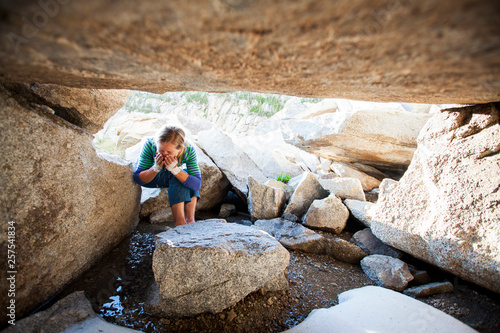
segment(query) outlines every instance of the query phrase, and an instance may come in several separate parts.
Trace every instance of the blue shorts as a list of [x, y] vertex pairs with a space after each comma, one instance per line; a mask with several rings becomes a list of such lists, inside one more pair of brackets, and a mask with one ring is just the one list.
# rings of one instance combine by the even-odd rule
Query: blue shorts
[[[141, 186], [152, 188], [168, 188], [168, 197], [170, 206], [182, 202], [187, 203], [191, 202], [191, 198], [196, 196], [196, 197], [200, 198], [199, 191], [191, 189], [185, 186], [169, 171], [164, 169], [158, 173], [152, 181]], [[185, 170], [182, 171], [186, 172]]]

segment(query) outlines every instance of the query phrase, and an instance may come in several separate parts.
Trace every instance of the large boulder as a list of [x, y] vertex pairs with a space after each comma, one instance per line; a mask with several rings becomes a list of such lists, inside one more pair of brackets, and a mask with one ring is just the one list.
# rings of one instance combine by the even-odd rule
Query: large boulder
[[[103, 154], [98, 156], [92, 144], [93, 136], [59, 117], [36, 107], [30, 108], [23, 107], [0, 87], [0, 128], [2, 132], [2, 191], [0, 197], [0, 216], [3, 221], [0, 236], [0, 246], [7, 249], [9, 220], [15, 228], [16, 266], [12, 270], [17, 270], [16, 283], [16, 310], [19, 317], [25, 315], [57, 293], [63, 286], [90, 267], [103, 255], [109, 251], [136, 227], [139, 217], [140, 186], [133, 183], [131, 165], [122, 159]], [[7, 304], [7, 292], [0, 296], [2, 304]], [[2, 282], [2, 290], [8, 290], [6, 283], [5, 278]]]
[[153, 270], [159, 294], [153, 307], [157, 311], [167, 315], [190, 316], [205, 312], [217, 313], [239, 301], [249, 294], [260, 289], [273, 290], [281, 290], [289, 287], [284, 273], [289, 261], [289, 253], [276, 239], [257, 229], [237, 224], [207, 221], [180, 226], [157, 235], [155, 251], [153, 257]]
[[283, 214], [292, 214], [299, 218], [301, 218], [315, 199], [322, 199], [328, 196], [328, 192], [321, 186], [317, 178], [310, 172], [305, 172], [300, 176], [290, 180], [289, 184], [295, 188], [295, 189]]
[[500, 160], [499, 147], [500, 137], [499, 110], [494, 104], [488, 104], [456, 109], [450, 109], [434, 115], [422, 132], [418, 141], [419, 146], [408, 170], [393, 190], [380, 197], [374, 211], [375, 216], [371, 224], [373, 233], [385, 243], [409, 253], [418, 258], [438, 266], [464, 279], [500, 293], [500, 248], [497, 243], [500, 238], [500, 211], [497, 206], [500, 201]]
[[293, 118], [282, 123], [285, 140], [289, 143], [293, 144], [319, 156], [341, 162], [356, 162], [386, 168], [394, 168], [407, 167], [411, 161], [416, 145], [416, 140], [419, 132], [429, 118], [429, 115], [396, 110], [366, 110], [344, 111], [340, 110], [305, 119], [301, 118]]
[[304, 224], [308, 227], [332, 232], [338, 234], [343, 231], [349, 216], [349, 211], [339, 198], [335, 194], [331, 194], [326, 198], [313, 201], [303, 219]]
[[196, 207], [197, 210], [208, 210], [213, 208], [222, 202], [231, 187], [231, 185], [227, 178], [212, 160], [212, 159], [205, 154], [197, 145], [194, 145], [196, 151], [202, 179], [202, 184], [200, 190], [200, 198]]
[[277, 218], [282, 211], [286, 202], [286, 193], [283, 189], [260, 183], [250, 176], [248, 180], [249, 193], [248, 200], [248, 209], [253, 220], [264, 219], [270, 219]]
[[221, 132], [215, 128], [205, 131], [199, 132], [197, 143], [203, 150], [214, 162], [228, 179], [231, 184], [238, 192], [238, 193], [245, 201], [248, 194], [248, 177], [251, 176], [256, 180], [262, 183], [266, 182], [267, 178], [253, 161], [249, 158], [247, 154], [238, 147], [229, 136]]
[[242, 136], [236, 139], [235, 143], [249, 156], [268, 178], [275, 179], [282, 173], [294, 177], [299, 175], [306, 171], [314, 170], [319, 161], [317, 157], [302, 150], [284, 141], [281, 131], [277, 130], [258, 135]]
[[300, 175], [305, 171], [310, 171], [304, 164], [300, 165], [296, 163], [291, 162], [284, 153], [285, 152], [275, 149], [271, 149], [269, 144], [262, 144], [261, 141], [256, 141], [254, 135], [252, 138], [242, 137], [238, 139], [238, 146], [249, 156], [268, 178], [275, 179], [282, 173], [292, 177]]

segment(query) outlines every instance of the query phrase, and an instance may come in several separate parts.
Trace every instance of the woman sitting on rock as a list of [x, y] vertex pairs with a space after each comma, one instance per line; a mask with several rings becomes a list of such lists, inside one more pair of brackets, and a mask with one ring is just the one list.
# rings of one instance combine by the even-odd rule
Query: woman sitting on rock
[[[164, 126], [157, 134], [155, 140], [152, 137], [147, 139], [142, 149], [141, 154], [135, 165], [133, 177], [135, 182], [142, 186], [152, 188], [168, 188], [168, 196], [174, 219], [176, 226], [186, 224], [195, 223], [195, 209], [197, 201], [199, 198], [199, 190], [201, 186], [201, 175], [197, 160], [196, 152], [193, 146], [185, 141], [185, 134], [183, 130], [179, 128], [171, 126]], [[185, 170], [180, 168], [183, 164], [187, 165]]]

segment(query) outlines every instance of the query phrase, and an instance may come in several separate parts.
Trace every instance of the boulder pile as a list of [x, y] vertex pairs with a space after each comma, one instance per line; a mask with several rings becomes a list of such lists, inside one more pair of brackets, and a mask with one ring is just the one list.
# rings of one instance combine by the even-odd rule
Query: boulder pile
[[[460, 227], [461, 234], [453, 237], [465, 240], [446, 244], [447, 237], [437, 238], [433, 241], [425, 240], [426, 247], [419, 246], [419, 240], [425, 238], [410, 235], [409, 221], [426, 217], [420, 222], [413, 222], [413, 228], [429, 225], [438, 232], [446, 226], [445, 222], [458, 226], [464, 226], [456, 213], [469, 221], [472, 215], [493, 220], [499, 217], [491, 202], [496, 196], [494, 183], [498, 185], [497, 154], [493, 143], [497, 142], [498, 110], [492, 105], [480, 109], [474, 108], [467, 109], [469, 122], [464, 123], [464, 116], [452, 110], [435, 115], [436, 122], [430, 122], [420, 136], [416, 158], [401, 181], [391, 179], [373, 167], [354, 163], [339, 162], [322, 159], [315, 170], [310, 169], [292, 178], [286, 184], [267, 178], [256, 164], [227, 136], [218, 144], [207, 142], [224, 136], [214, 128], [198, 136], [198, 142], [216, 163], [231, 184], [234, 191], [247, 202], [252, 227], [266, 232], [289, 250], [327, 254], [338, 260], [360, 264], [363, 270], [375, 284], [416, 297], [429, 294], [450, 291], [449, 284], [439, 285], [427, 279], [419, 279], [426, 273], [404, 262], [412, 256], [430, 262], [463, 278], [496, 291], [499, 279], [496, 255], [479, 254], [478, 250], [467, 250], [465, 239], [477, 239], [470, 244], [478, 243], [478, 231], [486, 235], [498, 235], [491, 223], [476, 224], [476, 229]], [[465, 209], [445, 216], [440, 201], [430, 201], [441, 192], [430, 192], [430, 181], [442, 180], [449, 183], [453, 172], [440, 162], [444, 147], [448, 149], [450, 136], [449, 129], [469, 148], [460, 152], [460, 160], [475, 171], [475, 175], [468, 173], [460, 175], [468, 169], [455, 163], [459, 177], [454, 183], [457, 187], [463, 178], [469, 186], [479, 186], [478, 181], [486, 184], [482, 192], [483, 198], [461, 192], [448, 188], [447, 192], [467, 201], [455, 207]], [[436, 165], [441, 165], [450, 174], [436, 174], [431, 180], [418, 170], [431, 165], [424, 157]], [[357, 221], [359, 230], [350, 238], [344, 229]], [[459, 255], [464, 258], [473, 258], [475, 271], [467, 270], [467, 263], [460, 263]], [[399, 208], [411, 206], [405, 213], [397, 213], [395, 197], [400, 201]], [[469, 214], [470, 207], [480, 207], [484, 214]], [[438, 225], [426, 223], [431, 215], [440, 219]], [[485, 249], [492, 248], [487, 236], [482, 242]], [[456, 251], [443, 251], [443, 247], [450, 248], [457, 245]], [[423, 209], [422, 213], [413, 213], [411, 219], [403, 216]], [[366, 201], [379, 195], [381, 200]], [[225, 147], [217, 152], [213, 146]], [[482, 175], [489, 170], [497, 174]], [[428, 233], [430, 229], [421, 229], [420, 233]], [[448, 151], [459, 151], [452, 146]], [[200, 138], [204, 138], [206, 142], [200, 143]], [[425, 154], [418, 152], [425, 148]], [[165, 299], [172, 298], [164, 294]]]

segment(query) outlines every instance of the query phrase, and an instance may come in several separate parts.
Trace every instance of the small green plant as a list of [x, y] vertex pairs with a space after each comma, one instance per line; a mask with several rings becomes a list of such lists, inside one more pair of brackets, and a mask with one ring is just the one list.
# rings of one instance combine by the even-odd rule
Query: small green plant
[[286, 174], [284, 176], [283, 173], [281, 173], [277, 178], [277, 179], [275, 180], [280, 181], [286, 184], [291, 178], [290, 176]]

